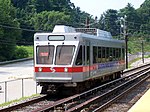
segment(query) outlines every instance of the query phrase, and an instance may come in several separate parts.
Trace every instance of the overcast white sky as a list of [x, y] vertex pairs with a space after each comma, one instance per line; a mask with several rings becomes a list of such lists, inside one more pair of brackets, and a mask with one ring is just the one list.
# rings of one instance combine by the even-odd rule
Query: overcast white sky
[[139, 8], [140, 6], [145, 0], [71, 0], [71, 2], [75, 4], [76, 8], [77, 6], [80, 7], [81, 10], [86, 12], [94, 16], [94, 17], [97, 16], [99, 18], [101, 14], [107, 10], [108, 9], [113, 9], [118, 10], [125, 7], [125, 5], [126, 7], [128, 3], [131, 3], [135, 9]]

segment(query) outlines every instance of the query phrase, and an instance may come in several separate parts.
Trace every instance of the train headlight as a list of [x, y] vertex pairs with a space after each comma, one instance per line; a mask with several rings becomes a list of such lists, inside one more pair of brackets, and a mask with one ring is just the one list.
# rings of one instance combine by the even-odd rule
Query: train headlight
[[65, 67], [64, 70], [64, 72], [68, 72], [68, 68]]
[[38, 69], [39, 72], [42, 72], [42, 68], [40, 66]]

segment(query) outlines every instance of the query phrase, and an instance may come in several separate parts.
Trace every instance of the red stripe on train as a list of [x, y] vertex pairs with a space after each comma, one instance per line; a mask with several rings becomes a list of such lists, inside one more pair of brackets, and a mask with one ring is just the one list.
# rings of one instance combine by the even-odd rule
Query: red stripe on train
[[68, 72], [86, 72], [90, 70], [94, 70], [98, 68], [97, 67], [96, 65], [92, 65], [94, 66], [89, 66], [91, 67], [87, 66], [77, 67], [35, 67], [34, 71], [36, 72], [40, 72], [39, 71], [40, 68], [42, 69], [41, 72], [66, 72], [64, 71], [65, 69], [66, 68], [68, 69]]
[[40, 72], [64, 72], [65, 68], [69, 69], [68, 70], [68, 72], [83, 72], [83, 67], [35, 67], [35, 72], [39, 72], [39, 68], [42, 68], [42, 71]]

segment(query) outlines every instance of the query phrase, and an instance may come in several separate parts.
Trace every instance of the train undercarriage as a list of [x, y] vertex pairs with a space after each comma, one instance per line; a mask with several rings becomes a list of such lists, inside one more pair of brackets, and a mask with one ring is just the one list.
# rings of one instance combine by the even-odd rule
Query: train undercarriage
[[95, 87], [105, 83], [109, 81], [111, 81], [121, 77], [122, 75], [122, 71], [121, 71], [111, 74], [103, 76], [96, 78], [92, 78], [94, 79], [87, 80], [83, 82], [73, 83], [58, 83], [44, 82], [40, 82], [39, 85], [42, 86], [41, 94], [51, 94], [49, 95], [54, 94], [52, 95], [56, 94], [67, 95], [71, 95], [75, 94], [80, 93], [87, 90]]

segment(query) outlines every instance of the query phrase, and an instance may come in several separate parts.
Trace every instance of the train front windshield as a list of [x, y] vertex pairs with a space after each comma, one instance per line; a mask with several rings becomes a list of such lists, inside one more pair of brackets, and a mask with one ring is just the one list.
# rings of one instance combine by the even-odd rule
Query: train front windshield
[[58, 47], [57, 45], [56, 52], [56, 56], [55, 65], [70, 65], [72, 61], [73, 55], [75, 50], [75, 46], [69, 45], [59, 45]]
[[[54, 61], [55, 66], [56, 65], [70, 65], [72, 61], [73, 56], [75, 51], [75, 46], [73, 45], [60, 45], [56, 46], [56, 55], [55, 55], [54, 54], [55, 47], [52, 45], [49, 45], [45, 46], [37, 46], [37, 64], [53, 64]], [[53, 61], [53, 60], [54, 58], [55, 60]], [[55, 57], [55, 58], [53, 57], [55, 56]]]
[[35, 58], [37, 58], [36, 62], [38, 63], [36, 64], [52, 64], [53, 63], [54, 51], [54, 46], [52, 45], [48, 45], [46, 46], [37, 46], [37, 57]]

